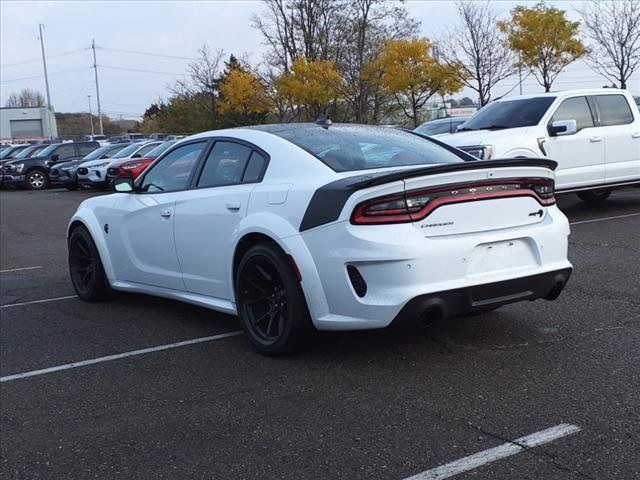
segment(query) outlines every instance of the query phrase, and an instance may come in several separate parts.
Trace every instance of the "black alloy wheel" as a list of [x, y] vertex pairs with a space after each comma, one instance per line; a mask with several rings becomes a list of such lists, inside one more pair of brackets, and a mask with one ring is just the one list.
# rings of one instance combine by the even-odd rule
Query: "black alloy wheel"
[[256, 349], [265, 355], [282, 355], [292, 353], [300, 347], [310, 330], [311, 323], [305, 299], [299, 281], [287, 256], [276, 246], [267, 243], [254, 246], [243, 257], [238, 268], [236, 279], [236, 292], [239, 318], [243, 329]]
[[69, 238], [68, 246], [69, 254], [68, 258], [70, 275], [73, 286], [78, 296], [83, 300], [91, 302], [108, 299], [111, 296], [112, 292], [104, 271], [100, 256], [88, 230], [81, 226], [74, 229]]
[[577, 195], [580, 199], [586, 202], [600, 202], [606, 200], [610, 195], [613, 189], [603, 188], [602, 189], [598, 189], [581, 192], [578, 192]]

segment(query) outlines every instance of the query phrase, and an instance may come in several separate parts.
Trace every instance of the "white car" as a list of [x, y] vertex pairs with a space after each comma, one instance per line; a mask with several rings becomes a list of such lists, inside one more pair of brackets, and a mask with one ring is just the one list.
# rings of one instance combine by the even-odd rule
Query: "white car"
[[112, 157], [108, 159], [100, 159], [84, 163], [79, 166], [77, 170], [77, 178], [78, 184], [86, 188], [98, 188], [102, 189], [108, 187], [107, 172], [110, 164], [129, 158], [139, 158], [143, 157], [150, 151], [165, 142], [161, 141], [134, 143], [124, 148]]
[[555, 92], [503, 98], [484, 107], [462, 125], [456, 133], [438, 136], [438, 140], [466, 151], [482, 159], [529, 157], [544, 157], [552, 159], [558, 163], [556, 174], [556, 192], [576, 192], [584, 201], [594, 201], [606, 199], [613, 188], [640, 184], [640, 113], [632, 96], [625, 90], [607, 89]]
[[310, 330], [345, 330], [382, 328], [405, 318], [450, 317], [489, 310], [511, 302], [558, 297], [573, 269], [567, 258], [569, 224], [554, 202], [554, 162], [540, 158], [479, 162], [411, 132], [386, 128], [324, 123], [275, 125], [206, 132], [180, 141], [159, 158], [133, 183], [128, 179], [115, 180], [116, 193], [83, 201], [68, 226], [69, 265], [72, 282], [79, 297], [90, 302], [105, 298], [114, 290], [138, 292], [180, 300], [237, 316], [253, 345], [264, 354], [282, 354], [297, 348]]

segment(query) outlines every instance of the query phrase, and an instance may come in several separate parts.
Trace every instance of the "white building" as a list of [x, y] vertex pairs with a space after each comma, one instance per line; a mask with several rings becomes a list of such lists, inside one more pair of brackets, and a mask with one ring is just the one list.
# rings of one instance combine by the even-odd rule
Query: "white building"
[[44, 140], [58, 137], [56, 120], [54, 113], [50, 111], [45, 107], [20, 108], [8, 107], [4, 107], [0, 109], [0, 141], [6, 142], [27, 141]]

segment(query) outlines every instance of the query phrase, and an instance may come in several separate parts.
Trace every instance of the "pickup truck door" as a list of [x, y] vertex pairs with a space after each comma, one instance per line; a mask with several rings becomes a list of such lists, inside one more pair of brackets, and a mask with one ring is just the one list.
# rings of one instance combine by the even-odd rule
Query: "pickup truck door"
[[544, 146], [548, 158], [558, 162], [558, 167], [556, 171], [556, 189], [561, 190], [585, 186], [602, 184], [605, 180], [605, 147], [602, 129], [596, 126], [591, 108], [585, 96], [578, 96], [564, 99], [555, 110], [549, 123], [562, 120], [575, 120], [577, 125], [577, 132], [569, 135], [547, 136]]
[[640, 115], [636, 108], [635, 115], [628, 101], [626, 96], [619, 94], [607, 94], [592, 96], [595, 105], [598, 119], [599, 129], [604, 139], [605, 153], [605, 183], [615, 183], [640, 179]]

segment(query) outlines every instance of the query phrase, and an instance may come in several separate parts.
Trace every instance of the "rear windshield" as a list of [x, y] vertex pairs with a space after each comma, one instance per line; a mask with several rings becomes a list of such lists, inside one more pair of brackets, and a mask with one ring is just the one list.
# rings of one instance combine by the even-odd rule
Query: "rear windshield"
[[537, 125], [549, 107], [554, 101], [556, 97], [550, 96], [540, 97], [502, 101], [497, 101], [489, 104], [477, 112], [471, 119], [467, 120], [463, 126], [458, 129], [458, 131], [476, 130], [481, 130], [485, 129], [492, 130], [523, 127]]
[[462, 158], [433, 142], [417, 135], [405, 131], [390, 128], [347, 125], [335, 125], [325, 128], [310, 123], [310, 125], [294, 125], [287, 127], [265, 129], [297, 145], [311, 153], [337, 172], [341, 172], [412, 165], [424, 165], [463, 162]]

